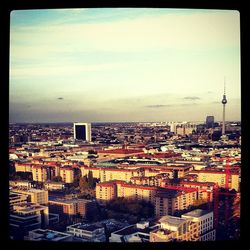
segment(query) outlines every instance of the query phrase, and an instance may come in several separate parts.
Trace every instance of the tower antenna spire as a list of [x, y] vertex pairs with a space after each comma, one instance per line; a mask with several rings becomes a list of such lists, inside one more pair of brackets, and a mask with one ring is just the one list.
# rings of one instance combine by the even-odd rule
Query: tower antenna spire
[[226, 95], [226, 91], [225, 93], [226, 89], [226, 85], [225, 76], [224, 77], [224, 92], [222, 101], [223, 107], [223, 115], [222, 130], [222, 135], [225, 135], [225, 106], [227, 102]]
[[226, 77], [224, 75], [224, 96], [226, 93]]

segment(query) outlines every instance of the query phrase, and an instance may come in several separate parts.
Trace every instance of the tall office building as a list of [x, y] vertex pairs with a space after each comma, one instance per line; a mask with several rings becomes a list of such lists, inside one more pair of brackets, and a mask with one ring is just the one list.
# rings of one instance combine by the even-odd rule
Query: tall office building
[[213, 128], [214, 126], [214, 116], [207, 116], [206, 119], [206, 128]]
[[74, 139], [76, 140], [91, 141], [91, 124], [89, 123], [74, 123]]

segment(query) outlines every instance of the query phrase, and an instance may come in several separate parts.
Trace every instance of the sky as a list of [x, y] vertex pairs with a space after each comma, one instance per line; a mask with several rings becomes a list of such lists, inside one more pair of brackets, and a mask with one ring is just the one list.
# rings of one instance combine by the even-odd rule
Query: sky
[[169, 9], [133, 8], [88, 8], [80, 9], [20, 10], [11, 11], [10, 22], [10, 91], [9, 122], [86, 122], [179, 121], [205, 121], [207, 115], [213, 115], [216, 121], [222, 121], [222, 106], [221, 102], [224, 89], [224, 82], [226, 82], [226, 93], [228, 102], [226, 106], [226, 121], [239, 121], [241, 117], [240, 37], [239, 11], [229, 10]]

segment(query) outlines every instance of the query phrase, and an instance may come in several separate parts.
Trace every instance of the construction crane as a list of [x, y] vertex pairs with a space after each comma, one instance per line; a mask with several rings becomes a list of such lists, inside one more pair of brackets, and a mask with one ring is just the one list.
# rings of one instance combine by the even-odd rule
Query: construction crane
[[207, 201], [206, 201], [208, 205], [208, 209], [210, 212], [211, 208], [211, 201], [212, 203], [211, 199], [211, 195], [213, 191], [213, 189], [207, 189], [201, 190], [197, 189], [197, 192], [200, 193], [206, 193], [207, 195]]
[[[213, 191], [214, 197], [214, 224], [216, 229], [218, 226], [218, 212], [219, 200], [219, 196], [221, 195], [225, 196], [225, 224], [227, 225], [229, 217], [229, 202], [228, 197], [231, 196], [238, 196], [238, 194], [236, 193], [223, 192], [219, 192], [219, 187], [217, 182], [216, 184]], [[228, 190], [229, 190], [229, 180], [231, 175], [230, 172], [230, 168], [229, 161], [227, 158], [226, 162], [225, 171], [225, 189]]]

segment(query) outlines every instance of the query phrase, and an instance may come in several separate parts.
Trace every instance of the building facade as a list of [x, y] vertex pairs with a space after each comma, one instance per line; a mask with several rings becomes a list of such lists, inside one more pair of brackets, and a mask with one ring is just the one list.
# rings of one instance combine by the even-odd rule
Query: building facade
[[74, 130], [74, 139], [77, 140], [87, 141], [90, 142], [91, 140], [91, 124], [89, 123], [75, 123], [73, 124]]
[[27, 195], [27, 201], [32, 203], [45, 204], [45, 205], [48, 204], [48, 192], [47, 190], [37, 189], [32, 188], [32, 189], [23, 190], [21, 189], [14, 189], [11, 191], [15, 193]]
[[59, 214], [59, 216], [63, 217], [67, 216], [71, 216], [79, 214], [80, 216], [85, 217], [87, 216], [88, 212], [90, 212], [95, 205], [95, 202], [91, 201], [92, 200], [78, 199], [72, 199], [68, 200], [50, 200], [49, 203], [49, 207], [50, 211], [54, 213]]
[[67, 233], [71, 234], [85, 242], [104, 242], [106, 241], [105, 230], [103, 226], [95, 224], [90, 224], [79, 223], [69, 226], [67, 226]]

